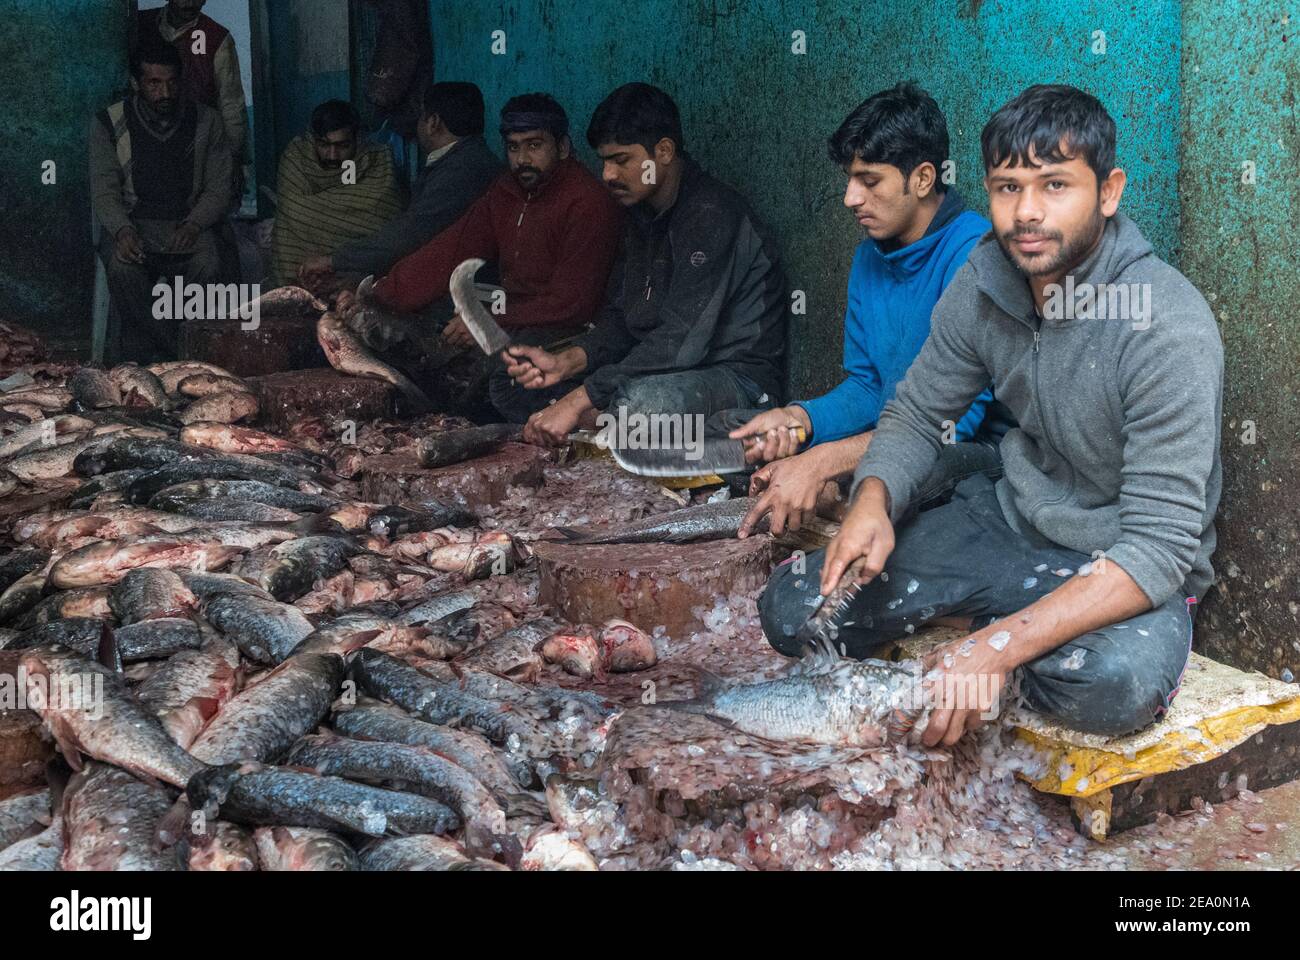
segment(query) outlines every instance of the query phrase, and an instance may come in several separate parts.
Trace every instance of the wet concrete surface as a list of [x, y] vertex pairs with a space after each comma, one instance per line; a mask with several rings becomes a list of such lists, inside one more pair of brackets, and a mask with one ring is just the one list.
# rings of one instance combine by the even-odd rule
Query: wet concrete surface
[[[1172, 817], [1163, 815], [1158, 822], [1123, 832], [1094, 845], [1095, 849], [1120, 856], [1131, 870], [1276, 870], [1291, 871], [1300, 869], [1300, 780], [1255, 793], [1248, 791], [1230, 801], [1212, 805], [1208, 813], [1203, 810]], [[1043, 795], [1039, 803], [1068, 805], [1066, 799]]]

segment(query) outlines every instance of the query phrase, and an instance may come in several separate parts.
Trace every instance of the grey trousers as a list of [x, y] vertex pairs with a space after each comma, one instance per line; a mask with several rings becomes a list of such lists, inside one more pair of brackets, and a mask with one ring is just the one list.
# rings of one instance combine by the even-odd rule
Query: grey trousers
[[[933, 619], [948, 616], [974, 617], [976, 628], [1013, 613], [1053, 591], [1092, 558], [1037, 536], [1021, 537], [1006, 524], [991, 480], [980, 473], [959, 483], [950, 502], [922, 512], [897, 528], [895, 548], [881, 576], [862, 589], [845, 616], [837, 639], [854, 658], [867, 657]], [[1125, 621], [1083, 635], [1021, 667], [1021, 689], [1028, 706], [1075, 729], [1112, 737], [1140, 730], [1163, 716], [1179, 689], [1191, 649], [1194, 600], [1179, 593], [1156, 608]], [[807, 619], [818, 592], [824, 550], [807, 556], [806, 569], [799, 573], [789, 561], [775, 571], [760, 601], [761, 622], [769, 642], [784, 654], [798, 656], [792, 637]]]
[[[221, 275], [221, 256], [214, 230], [203, 230], [188, 258], [165, 258], [146, 253], [146, 264], [123, 263], [115, 256], [115, 239], [105, 231], [100, 244], [100, 255], [104, 262], [111, 301], [119, 323], [115, 344], [110, 350], [113, 359], [147, 362], [176, 359], [178, 351], [178, 331], [180, 319], [155, 319], [153, 288], [160, 279], [171, 283], [174, 276], [183, 277], [183, 283], [209, 284], [218, 282]], [[141, 220], [134, 223], [141, 236], [145, 251], [162, 251], [171, 236], [176, 224], [166, 221]]]

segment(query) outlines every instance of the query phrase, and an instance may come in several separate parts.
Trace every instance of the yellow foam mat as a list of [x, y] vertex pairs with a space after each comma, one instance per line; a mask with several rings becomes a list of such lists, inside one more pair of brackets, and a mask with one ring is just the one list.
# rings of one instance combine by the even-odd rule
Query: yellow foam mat
[[[1253, 672], [1248, 673], [1192, 652], [1180, 691], [1165, 718], [1152, 726], [1126, 737], [1110, 738], [1075, 731], [1023, 708], [1010, 717], [1018, 737], [1034, 748], [1046, 771], [1037, 778], [1023, 777], [1038, 790], [1073, 797], [1088, 797], [1127, 782], [1190, 767], [1218, 758], [1269, 726], [1300, 721], [1300, 687]], [[936, 645], [963, 635], [952, 628], [933, 628], [899, 644], [904, 657], [917, 657]]]
[[1166, 717], [1153, 726], [1126, 737], [1109, 739], [1070, 730], [1025, 710], [1016, 715], [1017, 735], [1036, 749], [1046, 765], [1046, 773], [1028, 782], [1041, 791], [1073, 796], [1089, 796], [1132, 780], [1183, 769], [1220, 757], [1269, 726], [1300, 721], [1300, 688], [1257, 673], [1248, 673], [1193, 653], [1180, 691]]

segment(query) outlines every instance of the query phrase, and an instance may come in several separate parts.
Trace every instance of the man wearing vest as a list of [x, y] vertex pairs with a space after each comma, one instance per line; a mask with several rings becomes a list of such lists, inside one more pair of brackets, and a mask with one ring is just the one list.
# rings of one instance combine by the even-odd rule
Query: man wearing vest
[[175, 47], [183, 62], [182, 94], [189, 99], [218, 111], [224, 127], [227, 142], [237, 165], [248, 162], [244, 153], [248, 137], [247, 111], [238, 58], [233, 38], [226, 28], [201, 12], [207, 0], [168, 0], [165, 7], [140, 11], [138, 25], [138, 41], [147, 46], [156, 38]]
[[143, 45], [131, 55], [132, 94], [96, 115], [89, 128], [91, 200], [103, 231], [100, 253], [105, 265], [110, 293], [121, 324], [122, 354], [129, 359], [173, 358], [176, 353], [176, 319], [155, 317], [153, 285], [158, 278], [182, 277], [184, 283], [209, 284], [219, 279], [220, 259], [213, 228], [223, 219], [231, 198], [231, 157], [220, 116], [209, 108], [181, 97], [183, 71], [180, 57], [172, 46], [156, 44]]

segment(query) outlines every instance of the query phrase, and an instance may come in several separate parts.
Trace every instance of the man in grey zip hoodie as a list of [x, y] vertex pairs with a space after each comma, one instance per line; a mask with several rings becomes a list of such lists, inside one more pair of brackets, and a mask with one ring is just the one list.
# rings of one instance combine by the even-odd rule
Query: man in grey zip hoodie
[[[873, 442], [855, 472], [854, 502], [840, 532], [826, 551], [779, 567], [760, 604], [765, 631], [776, 648], [796, 656], [794, 636], [815, 603], [846, 575], [866, 584], [834, 616], [837, 644], [859, 658], [929, 622], [949, 623], [974, 632], [931, 653], [926, 687], [934, 705], [923, 742], [950, 745], [979, 724], [1015, 671], [1027, 706], [1077, 729], [1115, 737], [1141, 729], [1163, 716], [1180, 685], [1190, 649], [1193, 608], [1213, 581], [1214, 518], [1221, 490], [1220, 435], [1223, 348], [1211, 310], [1185, 277], [1156, 257], [1134, 223], [1117, 211], [1126, 176], [1115, 164], [1115, 124], [1096, 98], [1068, 86], [1034, 86], [999, 110], [984, 129], [982, 143], [993, 225], [936, 305], [930, 336], [882, 415]], [[1019, 424], [1002, 439], [1003, 480], [975, 476], [959, 485], [952, 503], [913, 516], [909, 507], [941, 448], [944, 420], [955, 421], [991, 381]]]

